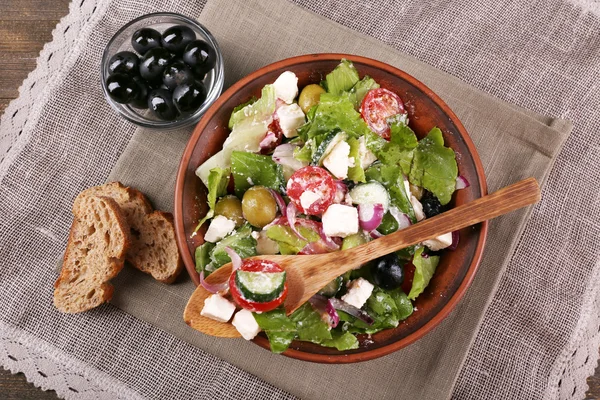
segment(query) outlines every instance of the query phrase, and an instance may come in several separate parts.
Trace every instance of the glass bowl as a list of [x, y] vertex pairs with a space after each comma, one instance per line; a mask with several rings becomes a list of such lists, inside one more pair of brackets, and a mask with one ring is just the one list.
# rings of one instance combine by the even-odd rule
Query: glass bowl
[[[202, 25], [196, 21], [180, 14], [163, 12], [165, 13], [154, 13], [145, 15], [131, 21], [118, 30], [108, 43], [103, 54], [101, 68], [102, 87], [106, 100], [117, 113], [129, 121], [139, 126], [147, 128], [168, 130], [180, 128], [196, 124], [204, 113], [220, 95], [223, 87], [224, 79], [224, 73], [223, 58], [217, 42], [210, 32]], [[183, 25], [192, 29], [195, 33], [197, 39], [203, 40], [213, 47], [216, 53], [216, 62], [214, 68], [206, 74], [203, 82], [207, 90], [207, 97], [201, 107], [193, 113], [179, 116], [174, 120], [170, 121], [161, 120], [154, 116], [150, 110], [135, 108], [127, 104], [118, 103], [109, 96], [106, 85], [106, 80], [109, 75], [109, 60], [116, 53], [123, 51], [134, 51], [131, 42], [132, 35], [138, 30], [145, 27], [152, 28], [161, 33], [173, 25]]]

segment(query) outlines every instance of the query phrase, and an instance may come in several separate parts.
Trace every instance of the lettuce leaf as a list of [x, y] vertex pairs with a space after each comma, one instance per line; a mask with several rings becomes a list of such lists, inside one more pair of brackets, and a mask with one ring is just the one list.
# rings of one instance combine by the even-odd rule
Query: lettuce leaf
[[341, 332], [337, 330], [331, 330], [332, 339], [327, 339], [323, 340], [320, 344], [327, 347], [334, 347], [340, 351], [355, 349], [359, 348], [359, 343], [356, 337], [352, 334], [348, 332]]
[[247, 102], [240, 104], [234, 108], [230, 117], [228, 124], [229, 129], [232, 129], [236, 119], [234, 116], [238, 111], [244, 108], [249, 105], [253, 104], [258, 100], [256, 96], [252, 96]]
[[207, 275], [206, 267], [210, 264], [211, 260], [210, 257], [210, 253], [215, 245], [209, 242], [206, 242], [200, 246], [196, 248], [195, 253], [195, 267], [197, 272], [200, 273], [204, 270], [205, 276]]
[[196, 232], [202, 225], [206, 221], [214, 216], [214, 209], [217, 199], [227, 194], [227, 188], [230, 177], [230, 172], [229, 168], [221, 168], [217, 167], [210, 170], [207, 180], [208, 182], [207, 189], [208, 187], [207, 201], [209, 209], [205, 216], [200, 221], [195, 229]]
[[251, 102], [246, 103], [241, 109], [234, 109], [229, 121], [229, 128], [234, 129], [236, 125], [244, 121], [250, 120], [251, 121], [266, 121], [274, 113], [276, 105], [276, 95], [274, 86], [271, 84], [263, 86], [260, 99], [250, 103]]
[[271, 351], [274, 353], [280, 353], [286, 350], [297, 334], [296, 323], [287, 316], [284, 308], [278, 308], [269, 312], [257, 313], [253, 313], [254, 318], [261, 329], [266, 333], [270, 343]]
[[409, 181], [414, 185], [422, 187], [433, 193], [439, 200], [442, 205], [448, 204], [455, 189], [455, 187], [458, 171], [455, 154], [452, 149], [444, 146], [444, 142], [441, 130], [438, 128], [433, 128], [426, 137], [419, 141], [417, 146], [414, 151], [414, 155], [409, 175]]
[[281, 254], [296, 254], [302, 250], [308, 243], [320, 240], [319, 234], [311, 229], [299, 225], [297, 228], [301, 235], [309, 241], [305, 241], [301, 239], [287, 226], [274, 225], [267, 228], [266, 233], [267, 237], [277, 242], [280, 248]]
[[416, 218], [411, 204], [409, 198], [409, 194], [405, 193], [403, 178], [398, 166], [393, 164], [389, 165], [388, 164], [376, 163], [369, 167], [365, 172], [366, 181], [374, 180], [379, 182], [384, 185], [390, 195], [391, 205], [396, 207], [404, 213], [408, 215], [412, 222], [416, 224]]
[[349, 157], [354, 158], [354, 166], [348, 168], [348, 179], [349, 179], [355, 182], [366, 182], [365, 174], [364, 170], [361, 165], [359, 151], [360, 145], [358, 139], [354, 138], [349, 138], [347, 141], [350, 147], [350, 152]]
[[438, 256], [433, 256], [423, 257], [424, 247], [420, 247], [415, 252], [413, 259], [413, 265], [415, 266], [415, 270], [411, 289], [408, 295], [408, 299], [413, 300], [417, 298], [425, 289], [429, 283], [438, 265], [440, 257]]
[[342, 59], [340, 64], [331, 72], [327, 74], [325, 79], [326, 83], [327, 92], [337, 95], [350, 90], [359, 80], [359, 74], [351, 62], [345, 59]]
[[[246, 224], [241, 227], [233, 234], [216, 243], [209, 253], [210, 262], [204, 265], [205, 276], [207, 276], [223, 265], [232, 261], [231, 260], [224, 247], [231, 247], [242, 259], [257, 255], [256, 249], [257, 241], [251, 236], [252, 230], [250, 224]], [[205, 246], [206, 244], [201, 245]]]
[[361, 104], [367, 92], [373, 89], [379, 88], [380, 86], [374, 79], [367, 75], [365, 75], [362, 80], [358, 81], [352, 88], [349, 93], [350, 93], [350, 99], [353, 103], [356, 110], [359, 110]]
[[399, 114], [389, 118], [387, 121], [390, 127], [390, 141], [384, 144], [374, 153], [382, 163], [390, 165], [398, 165], [404, 174], [409, 174], [413, 157], [414, 150], [418, 144], [416, 135], [406, 123], [407, 121], [406, 114]]
[[326, 340], [331, 340], [332, 336], [330, 330], [329, 325], [321, 319], [321, 315], [308, 303], [305, 303], [290, 316], [291, 320], [295, 321], [299, 340], [308, 341], [319, 344]]
[[281, 191], [285, 191], [285, 181], [282, 166], [274, 162], [271, 157], [242, 151], [233, 151], [231, 154], [231, 167], [234, 180], [236, 196], [241, 197], [248, 188], [255, 185], [261, 185], [276, 190]]

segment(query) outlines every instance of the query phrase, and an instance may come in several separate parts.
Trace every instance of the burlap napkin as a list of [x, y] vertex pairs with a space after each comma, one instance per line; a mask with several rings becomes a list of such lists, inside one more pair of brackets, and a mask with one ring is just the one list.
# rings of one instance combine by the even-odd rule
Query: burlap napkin
[[[130, 268], [124, 270], [115, 281], [116, 290], [112, 303], [127, 312], [186, 341], [222, 358], [295, 395], [307, 398], [404, 398], [437, 399], [449, 397], [456, 377], [488, 303], [495, 291], [497, 282], [513, 252], [529, 213], [526, 209], [498, 219], [491, 223], [486, 251], [476, 279], [458, 308], [434, 331], [418, 342], [394, 354], [372, 361], [351, 365], [318, 365], [276, 356], [242, 339], [227, 340], [209, 337], [187, 328], [180, 315], [194, 287], [186, 276], [173, 286], [165, 286]], [[323, 52], [342, 52], [366, 56], [386, 62], [412, 74], [441, 96], [461, 119], [474, 141], [484, 165], [490, 192], [531, 175], [543, 184], [555, 158], [572, 125], [564, 120], [547, 118], [499, 101], [442, 72], [371, 39], [281, 0], [262, 2], [257, 0], [238, 2], [210, 0], [198, 19], [215, 35], [224, 53], [226, 69], [226, 87], [257, 68], [280, 59], [301, 54]], [[174, 132], [154, 132], [138, 129], [108, 179], [120, 181], [146, 192], [158, 208], [172, 210], [174, 184], [179, 159], [189, 136], [189, 130]]]

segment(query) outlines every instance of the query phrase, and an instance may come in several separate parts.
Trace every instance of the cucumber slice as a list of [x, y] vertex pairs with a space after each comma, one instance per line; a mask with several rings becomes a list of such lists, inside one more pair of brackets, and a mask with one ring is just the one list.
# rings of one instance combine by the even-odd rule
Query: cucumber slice
[[352, 199], [353, 204], [382, 204], [385, 212], [387, 212], [389, 208], [390, 198], [389, 194], [385, 187], [380, 182], [372, 181], [367, 183], [355, 186], [349, 193], [349, 194]]
[[236, 285], [244, 297], [248, 300], [256, 302], [268, 302], [274, 300], [280, 296], [284, 288], [286, 276], [286, 272], [274, 272], [270, 273], [262, 272], [255, 272], [243, 271], [237, 270], [235, 279]]
[[339, 130], [340, 129], [335, 129], [326, 136], [314, 152], [312, 156], [312, 165], [321, 166], [324, 159], [331, 152], [335, 145], [342, 141], [347, 139], [348, 135], [344, 132]]
[[333, 280], [318, 292], [318, 294], [328, 297], [334, 297], [338, 292], [341, 289], [343, 281], [343, 277], [339, 276]]

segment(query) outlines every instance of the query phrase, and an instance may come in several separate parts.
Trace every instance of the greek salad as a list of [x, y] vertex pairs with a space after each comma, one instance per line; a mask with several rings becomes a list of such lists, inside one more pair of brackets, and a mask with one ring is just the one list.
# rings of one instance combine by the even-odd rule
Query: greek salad
[[[293, 340], [308, 341], [343, 351], [360, 347], [357, 335], [374, 333], [396, 326], [414, 312], [413, 301], [423, 293], [435, 272], [442, 249], [453, 250], [458, 242], [458, 233], [449, 233], [385, 256], [335, 279], [288, 317], [282, 305], [288, 290], [284, 271], [275, 263], [261, 259], [247, 260], [251, 256], [271, 254], [317, 254], [348, 249], [389, 234], [442, 212], [451, 200], [454, 191], [468, 186], [468, 182], [459, 175], [454, 151], [444, 145], [443, 133], [436, 127], [417, 136], [409, 125], [408, 113], [400, 96], [384, 87], [368, 76], [361, 77], [353, 64], [345, 59], [318, 84], [311, 84], [299, 89], [296, 75], [288, 70], [262, 89], [260, 98], [253, 98], [233, 110], [229, 122], [230, 134], [220, 151], [200, 166], [195, 172], [208, 189], [208, 212], [197, 227], [208, 222], [203, 244], [196, 249], [195, 258], [202, 285], [213, 294], [207, 298], [201, 315], [223, 322], [231, 322], [245, 339], [251, 340], [261, 331], [265, 332], [275, 353], [284, 352]], [[204, 278], [229, 261], [233, 263], [233, 271], [228, 282], [218, 285], [208, 284]]]

